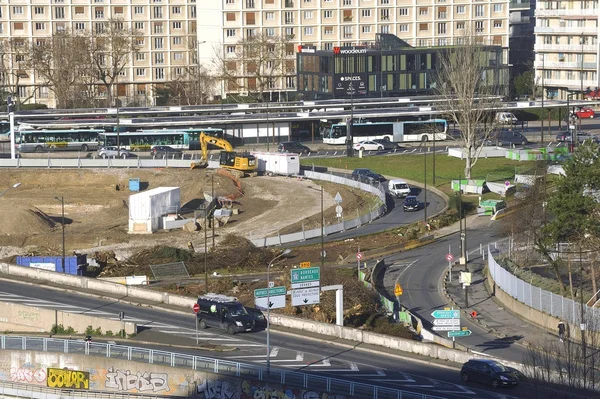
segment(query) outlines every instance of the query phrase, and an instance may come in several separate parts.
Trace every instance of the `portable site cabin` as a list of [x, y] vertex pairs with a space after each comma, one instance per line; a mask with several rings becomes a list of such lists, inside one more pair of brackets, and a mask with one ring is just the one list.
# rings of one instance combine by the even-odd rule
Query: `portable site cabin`
[[129, 233], [138, 234], [149, 234], [163, 228], [163, 215], [177, 212], [180, 208], [180, 187], [160, 187], [129, 196]]
[[283, 175], [290, 176], [299, 174], [300, 170], [300, 162], [298, 154], [292, 153], [266, 152], [252, 152], [250, 153], [256, 157], [258, 166], [258, 171], [265, 174]]

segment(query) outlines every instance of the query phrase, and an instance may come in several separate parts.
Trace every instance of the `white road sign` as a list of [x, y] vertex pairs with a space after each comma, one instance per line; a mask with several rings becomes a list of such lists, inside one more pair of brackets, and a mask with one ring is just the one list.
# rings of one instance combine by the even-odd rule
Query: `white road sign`
[[308, 281], [310, 282], [292, 283], [291, 285], [291, 289], [297, 289], [313, 287], [317, 287], [320, 285], [320, 281]]
[[432, 323], [436, 326], [460, 326], [460, 319], [434, 319]]
[[[271, 309], [284, 308], [286, 304], [285, 295], [279, 295], [275, 296], [270, 296]], [[267, 297], [261, 297], [259, 298], [255, 298], [255, 307], [262, 310], [267, 310], [268, 306]]]
[[292, 290], [292, 306], [298, 306], [316, 304], [320, 303], [320, 299], [319, 295], [320, 291], [320, 287], [312, 287], [310, 288], [298, 289]]
[[460, 326], [434, 326], [432, 329], [435, 331], [453, 331], [460, 330]]

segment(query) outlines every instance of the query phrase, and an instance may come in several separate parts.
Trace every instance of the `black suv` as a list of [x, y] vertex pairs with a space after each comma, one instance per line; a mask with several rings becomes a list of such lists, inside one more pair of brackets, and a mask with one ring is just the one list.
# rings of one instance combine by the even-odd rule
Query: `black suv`
[[493, 388], [497, 388], [501, 386], [517, 386], [519, 382], [519, 372], [513, 368], [507, 367], [496, 361], [488, 359], [473, 359], [464, 364], [463, 364], [460, 375], [463, 381], [466, 382], [473, 381], [491, 385]]
[[381, 175], [376, 173], [369, 169], [365, 168], [357, 168], [352, 173], [352, 178], [359, 181], [366, 182], [371, 184], [377, 182], [381, 182], [387, 180]]
[[285, 153], [307, 154], [311, 152], [310, 148], [301, 144], [298, 142], [292, 141], [288, 141], [290, 142], [283, 142], [279, 143], [278, 148], [278, 152]]
[[409, 195], [404, 199], [403, 204], [403, 210], [406, 211], [417, 211], [419, 207], [419, 202], [416, 196], [411, 196]]

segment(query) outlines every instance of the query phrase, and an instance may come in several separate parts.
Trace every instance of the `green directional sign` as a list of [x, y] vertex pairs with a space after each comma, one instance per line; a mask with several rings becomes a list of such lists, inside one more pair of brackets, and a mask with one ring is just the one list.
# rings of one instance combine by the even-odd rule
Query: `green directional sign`
[[469, 336], [473, 333], [472, 332], [471, 330], [460, 330], [456, 331], [448, 331], [448, 337], [464, 337]]
[[460, 311], [458, 310], [436, 310], [431, 313], [431, 314], [434, 318], [441, 319], [445, 319], [460, 318]]
[[275, 287], [271, 288], [267, 292], [267, 288], [255, 289], [254, 294], [255, 298], [260, 298], [264, 297], [273, 296], [286, 295], [287, 289], [283, 286], [278, 286], [280, 287]]
[[291, 284], [298, 283], [314, 281], [320, 281], [320, 267], [311, 267], [309, 268], [300, 268], [291, 270]]

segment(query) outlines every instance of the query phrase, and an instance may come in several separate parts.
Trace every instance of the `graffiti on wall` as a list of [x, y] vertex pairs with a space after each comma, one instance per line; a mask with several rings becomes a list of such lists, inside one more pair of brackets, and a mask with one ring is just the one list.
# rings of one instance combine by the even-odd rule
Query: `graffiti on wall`
[[121, 391], [153, 392], [154, 393], [162, 391], [168, 392], [170, 389], [168, 383], [168, 376], [166, 373], [144, 372], [138, 372], [134, 374], [127, 370], [112, 369], [112, 367], [107, 370], [105, 385], [106, 388], [115, 389]]
[[201, 382], [197, 386], [197, 393], [201, 399], [346, 399], [345, 395], [322, 393], [314, 391], [288, 387], [278, 388], [266, 387], [263, 382], [252, 380], [242, 380], [239, 393], [237, 389], [237, 384], [226, 379], [208, 379]]
[[89, 389], [89, 372], [86, 372], [75, 370], [52, 368], [47, 368], [47, 386], [54, 388]]
[[20, 367], [12, 367], [10, 370], [10, 377], [12, 382], [29, 383], [35, 383], [39, 384], [45, 382], [46, 378], [46, 370], [42, 368], [36, 368], [30, 365], [24, 365]]

